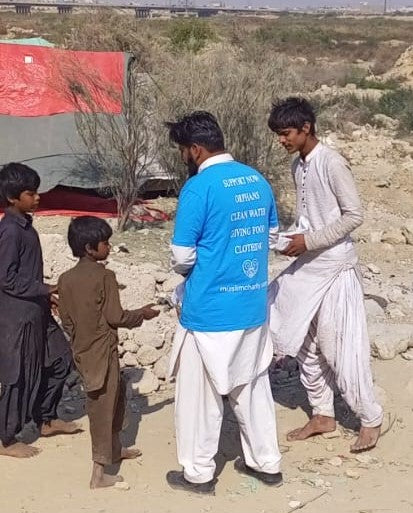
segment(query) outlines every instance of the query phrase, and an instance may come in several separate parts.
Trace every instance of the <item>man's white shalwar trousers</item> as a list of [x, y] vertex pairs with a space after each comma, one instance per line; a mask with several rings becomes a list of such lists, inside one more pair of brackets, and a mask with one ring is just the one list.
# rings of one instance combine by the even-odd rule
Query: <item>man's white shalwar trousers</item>
[[275, 353], [296, 356], [300, 367], [301, 380], [307, 391], [310, 404], [314, 414], [334, 417], [334, 390], [336, 385], [346, 402], [358, 417], [363, 427], [377, 427], [382, 423], [383, 411], [375, 397], [370, 364], [370, 348], [364, 304], [363, 290], [355, 253], [351, 244], [343, 244], [314, 256], [310, 253], [302, 255], [269, 285], [269, 324]]
[[[252, 335], [235, 339], [240, 332], [226, 332], [230, 340], [219, 339], [220, 333], [216, 334], [222, 347], [221, 356], [215, 353], [215, 360], [220, 360], [221, 365], [213, 366], [218, 370], [210, 372], [213, 340], [202, 340], [202, 334], [194, 333], [179, 326], [175, 341], [175, 356], [173, 350], [171, 366], [176, 375], [175, 416], [178, 460], [184, 469], [184, 477], [189, 481], [195, 483], [204, 483], [213, 479], [216, 467], [214, 458], [217, 453], [224, 411], [222, 394], [227, 396], [239, 423], [242, 447], [246, 464], [255, 470], [270, 473], [280, 472], [281, 455], [278, 448], [274, 404], [267, 370], [272, 356], [271, 341], [257, 343], [257, 338], [266, 333], [265, 329], [252, 330]], [[233, 372], [229, 379], [224, 371], [226, 358], [234, 361], [234, 356], [239, 373]], [[259, 345], [264, 349], [254, 351], [256, 358], [240, 360], [239, 356], [251, 354], [251, 348]], [[239, 385], [234, 381], [237, 377], [249, 375], [253, 373], [250, 381]], [[207, 355], [203, 355], [203, 350], [206, 346]], [[239, 348], [234, 351], [230, 346]]]

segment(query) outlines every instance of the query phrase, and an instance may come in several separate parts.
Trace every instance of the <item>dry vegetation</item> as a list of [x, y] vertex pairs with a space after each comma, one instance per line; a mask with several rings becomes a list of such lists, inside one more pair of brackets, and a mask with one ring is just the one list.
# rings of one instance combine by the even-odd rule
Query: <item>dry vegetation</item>
[[109, 10], [64, 17], [47, 13], [38, 13], [26, 19], [10, 13], [2, 13], [0, 30], [13, 37], [32, 35], [41, 36], [65, 48], [101, 51], [127, 51], [135, 56], [138, 70], [150, 77], [153, 126], [155, 130], [156, 152], [162, 165], [174, 175], [177, 191], [182, 182], [176, 153], [170, 148], [163, 122], [194, 109], [208, 109], [217, 116], [227, 136], [229, 149], [237, 158], [261, 169], [281, 191], [286, 164], [265, 124], [274, 97], [297, 93], [311, 95], [323, 84], [340, 87], [352, 82], [360, 89], [380, 90], [382, 96], [337, 95], [329, 97], [317, 96], [313, 99], [319, 112], [320, 129], [341, 130], [348, 121], [361, 124], [371, 123], [375, 114], [379, 113], [400, 119], [400, 134], [409, 134], [413, 128], [413, 93], [397, 80], [383, 80], [379, 75], [390, 69], [403, 51], [413, 43], [412, 19], [380, 18], [359, 18], [306, 15], [283, 15], [276, 19], [242, 18], [215, 18], [208, 20], [137, 20], [132, 16]]

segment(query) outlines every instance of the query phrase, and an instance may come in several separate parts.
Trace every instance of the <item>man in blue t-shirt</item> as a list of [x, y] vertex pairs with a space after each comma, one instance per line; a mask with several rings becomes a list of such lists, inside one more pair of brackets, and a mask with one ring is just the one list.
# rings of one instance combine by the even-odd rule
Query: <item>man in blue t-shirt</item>
[[270, 184], [255, 169], [235, 161], [224, 149], [224, 137], [216, 119], [208, 112], [195, 112], [175, 122], [167, 124], [172, 142], [178, 145], [190, 176], [180, 194], [172, 245], [172, 264], [175, 271], [185, 276], [181, 315], [172, 353], [171, 367], [176, 378], [176, 407], [175, 411], [178, 459], [185, 471], [170, 471], [166, 477], [171, 487], [201, 493], [214, 493], [216, 479], [214, 458], [217, 451], [223, 415], [222, 395], [227, 395], [239, 421], [244, 460], [236, 460], [235, 467], [238, 472], [254, 476], [266, 484], [278, 486], [283, 482], [280, 467], [281, 456], [278, 449], [274, 408], [268, 375], [268, 367], [272, 358], [272, 345], [266, 333], [266, 313], [269, 235], [278, 228], [276, 207]]

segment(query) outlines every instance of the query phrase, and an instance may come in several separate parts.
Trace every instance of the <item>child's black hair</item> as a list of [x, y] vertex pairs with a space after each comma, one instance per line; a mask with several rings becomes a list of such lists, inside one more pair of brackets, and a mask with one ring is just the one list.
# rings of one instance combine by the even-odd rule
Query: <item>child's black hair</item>
[[99, 243], [109, 240], [113, 233], [112, 229], [108, 223], [104, 220], [93, 216], [82, 216], [71, 220], [68, 231], [68, 242], [74, 256], [81, 258], [87, 254], [86, 246], [89, 245], [92, 249], [97, 250]]
[[313, 107], [306, 99], [299, 97], [290, 97], [283, 100], [280, 100], [273, 103], [271, 112], [269, 117], [268, 124], [269, 128], [274, 132], [278, 133], [287, 128], [295, 128], [300, 131], [301, 131], [306, 122], [310, 123], [310, 134], [315, 136], [315, 128], [316, 118]]
[[166, 122], [165, 125], [169, 129], [170, 139], [173, 143], [187, 147], [189, 147], [193, 144], [197, 144], [204, 147], [210, 152], [217, 151], [223, 151], [225, 146], [224, 137], [223, 133], [215, 117], [207, 111], [196, 111], [186, 115], [174, 122]]
[[19, 199], [21, 194], [25, 191], [36, 192], [40, 185], [40, 178], [37, 172], [25, 164], [12, 162], [3, 166], [0, 171], [0, 201], [5, 205], [9, 203], [8, 199]]

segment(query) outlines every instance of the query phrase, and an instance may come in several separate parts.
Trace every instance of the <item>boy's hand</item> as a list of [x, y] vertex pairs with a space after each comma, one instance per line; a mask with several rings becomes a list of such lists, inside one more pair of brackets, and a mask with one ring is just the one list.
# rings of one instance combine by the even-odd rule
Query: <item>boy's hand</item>
[[57, 296], [53, 294], [51, 294], [50, 299], [50, 304], [52, 312], [55, 316], [59, 316], [58, 308], [59, 304], [59, 300]]
[[151, 304], [145, 305], [142, 309], [143, 315], [145, 320], [150, 320], [156, 317], [160, 314], [160, 311], [152, 308], [155, 306], [152, 302]]
[[47, 286], [49, 291], [49, 294], [54, 294], [58, 292], [58, 288], [57, 284], [53, 285], [48, 284]]
[[298, 256], [305, 252], [307, 249], [305, 242], [304, 234], [295, 234], [287, 237], [292, 240], [286, 249], [282, 254], [288, 256], [293, 257]]

